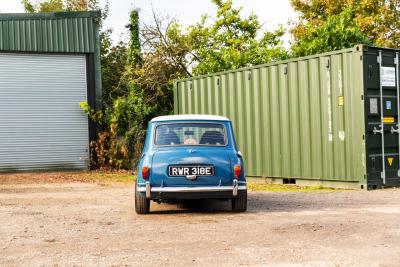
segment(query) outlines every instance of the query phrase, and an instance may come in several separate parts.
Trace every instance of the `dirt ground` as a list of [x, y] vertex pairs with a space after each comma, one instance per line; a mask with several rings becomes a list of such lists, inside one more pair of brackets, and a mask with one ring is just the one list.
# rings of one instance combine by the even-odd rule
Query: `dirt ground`
[[43, 180], [29, 183], [20, 179], [15, 183], [3, 176], [0, 180], [0, 266], [400, 266], [400, 190], [393, 189], [373, 191], [283, 192], [249, 192], [249, 212], [238, 214], [232, 213], [228, 202], [209, 201], [198, 203], [190, 209], [178, 209], [176, 205], [152, 204], [152, 214], [143, 216], [136, 215], [134, 209], [134, 189], [132, 184], [109, 184], [65, 181], [61, 183]]

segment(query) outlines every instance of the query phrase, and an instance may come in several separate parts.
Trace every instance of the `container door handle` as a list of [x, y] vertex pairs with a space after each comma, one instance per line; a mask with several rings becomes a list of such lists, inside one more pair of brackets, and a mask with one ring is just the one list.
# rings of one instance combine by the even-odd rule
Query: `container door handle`
[[383, 129], [381, 125], [378, 126], [381, 128], [377, 129], [374, 125], [373, 133], [375, 134], [379, 134], [377, 133], [382, 134], [383, 134]]
[[397, 133], [398, 135], [400, 133], [400, 129], [398, 124], [395, 126], [398, 128], [393, 128], [395, 127], [391, 126], [391, 131], [390, 129], [391, 134]]

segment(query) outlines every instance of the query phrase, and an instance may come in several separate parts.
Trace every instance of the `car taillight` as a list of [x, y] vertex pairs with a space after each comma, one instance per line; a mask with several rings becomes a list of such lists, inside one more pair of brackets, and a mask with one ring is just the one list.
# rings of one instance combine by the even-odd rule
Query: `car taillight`
[[142, 169], [142, 177], [144, 180], [148, 180], [149, 178], [149, 171], [150, 171], [149, 167], [145, 166], [143, 166]]
[[234, 175], [236, 179], [240, 179], [241, 173], [241, 166], [239, 165], [235, 165], [234, 168]]

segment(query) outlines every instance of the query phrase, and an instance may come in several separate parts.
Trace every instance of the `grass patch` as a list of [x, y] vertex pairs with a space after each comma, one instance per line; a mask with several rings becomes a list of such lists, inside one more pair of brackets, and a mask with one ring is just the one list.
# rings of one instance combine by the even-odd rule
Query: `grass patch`
[[347, 189], [342, 189], [323, 187], [322, 185], [314, 186], [303, 186], [293, 185], [273, 184], [251, 183], [248, 182], [247, 185], [250, 190], [254, 191], [258, 191], [279, 192], [314, 192], [318, 191], [325, 192], [340, 191], [345, 190]]
[[92, 172], [83, 173], [77, 174], [78, 181], [79, 180], [90, 182], [107, 182], [126, 183], [132, 183], [136, 180], [136, 175], [130, 172], [125, 171], [113, 172], [92, 171]]
[[72, 183], [76, 182], [93, 183], [105, 184], [110, 183], [134, 183], [136, 176], [134, 173], [126, 171], [114, 171], [110, 172], [102, 171], [93, 171], [89, 172], [45, 172], [23, 173], [6, 174], [0, 175], [0, 184], [25, 184], [48, 183]]

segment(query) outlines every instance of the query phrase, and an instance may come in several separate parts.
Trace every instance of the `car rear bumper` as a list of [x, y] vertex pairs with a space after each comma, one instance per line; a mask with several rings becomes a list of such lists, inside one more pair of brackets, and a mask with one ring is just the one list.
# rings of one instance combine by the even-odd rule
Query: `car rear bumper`
[[232, 186], [207, 186], [185, 187], [151, 187], [149, 182], [146, 182], [143, 187], [143, 184], [138, 186], [138, 192], [145, 193], [148, 199], [190, 199], [213, 198], [229, 198], [236, 197], [239, 191], [243, 190], [247, 190], [246, 182], [239, 182], [235, 179]]

